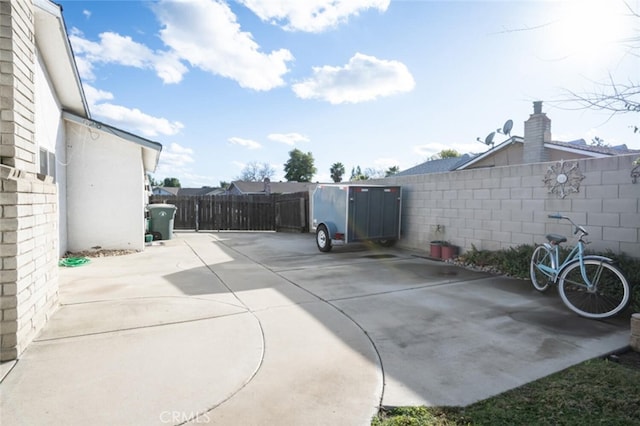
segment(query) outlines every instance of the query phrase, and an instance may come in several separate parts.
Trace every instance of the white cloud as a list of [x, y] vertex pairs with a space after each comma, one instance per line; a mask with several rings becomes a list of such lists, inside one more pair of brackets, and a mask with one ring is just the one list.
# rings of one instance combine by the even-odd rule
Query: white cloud
[[104, 32], [99, 35], [99, 41], [87, 40], [79, 29], [73, 27], [69, 37], [73, 47], [80, 74], [85, 81], [95, 81], [94, 67], [99, 64], [115, 64], [143, 69], [152, 69], [165, 84], [179, 83], [188, 71], [185, 62], [204, 71], [236, 81], [241, 87], [261, 91], [270, 90], [285, 84], [283, 76], [289, 72], [288, 63], [295, 58], [288, 49], [280, 49], [267, 53], [260, 51], [260, 47], [250, 32], [242, 31], [236, 17], [227, 4], [220, 0], [171, 1], [154, 2], [152, 8], [161, 24], [160, 39], [167, 45], [167, 50], [153, 50], [141, 43], [134, 41], [131, 37], [113, 32]]
[[391, 0], [282, 0], [278, 1], [268, 0], [238, 0], [255, 13], [261, 19], [281, 26], [285, 29], [295, 31], [320, 32], [346, 22], [351, 15], [357, 15], [362, 11], [369, 9], [377, 9], [382, 12], [386, 11]]
[[139, 133], [146, 137], [153, 137], [161, 135], [169, 136], [177, 134], [184, 126], [179, 121], [171, 121], [165, 118], [151, 116], [135, 108], [130, 108], [110, 103], [101, 103], [102, 101], [114, 99], [113, 93], [97, 89], [90, 85], [85, 83], [83, 87], [90, 111], [94, 116], [98, 116], [107, 123], [116, 127], [136, 133]]
[[279, 134], [276, 133], [268, 135], [268, 139], [274, 141], [286, 144], [292, 146], [300, 142], [309, 142], [310, 139], [306, 136], [297, 133], [293, 133]]
[[84, 83], [83, 87], [86, 99], [91, 109], [96, 103], [106, 100], [113, 100], [113, 94], [109, 92], [97, 89], [90, 85]]
[[184, 147], [177, 143], [171, 143], [168, 148], [162, 151], [160, 158], [160, 162], [164, 165], [169, 166], [173, 168], [182, 168], [188, 164], [194, 162], [194, 157], [193, 159], [194, 151], [190, 148]]
[[188, 165], [194, 162], [194, 153], [192, 149], [180, 145], [176, 143], [171, 143], [169, 146], [164, 148], [160, 155], [159, 163], [154, 175], [165, 177], [180, 177], [189, 173]]
[[240, 170], [244, 169], [245, 168], [247, 164], [239, 161], [232, 161], [231, 163]]
[[176, 121], [172, 122], [164, 118], [154, 117], [143, 112], [136, 108], [131, 108], [107, 103], [95, 104], [91, 110], [93, 114], [106, 118], [109, 124], [126, 129], [131, 129], [142, 134], [144, 137], [155, 137], [159, 135], [175, 135], [184, 127], [182, 123]]
[[432, 144], [419, 145], [413, 147], [413, 151], [423, 159], [423, 160], [429, 158], [445, 149], [449, 149], [448, 145], [436, 143], [430, 143]]
[[91, 11], [85, 9], [85, 10], [82, 11], [82, 13], [88, 20], [91, 16]]
[[261, 148], [261, 144], [255, 141], [249, 139], [245, 139], [237, 137], [232, 137], [227, 140], [232, 144], [241, 146], [252, 150]]
[[187, 72], [186, 66], [180, 62], [180, 58], [170, 53], [161, 51], [155, 52], [143, 44], [135, 42], [128, 36], [124, 36], [111, 32], [104, 32], [99, 35], [100, 41], [96, 42], [85, 39], [83, 33], [74, 28], [69, 37], [73, 47], [80, 74], [84, 78], [90, 81], [95, 79], [93, 69], [95, 63], [111, 63], [143, 69], [153, 69], [164, 83], [176, 83], [182, 80], [183, 74]]
[[153, 8], [162, 24], [160, 36], [163, 41], [175, 54], [195, 67], [237, 81], [241, 87], [257, 90], [267, 90], [284, 85], [282, 76], [288, 72], [287, 62], [293, 60], [292, 54], [287, 49], [280, 49], [267, 54], [260, 51], [260, 47], [254, 40], [251, 33], [242, 31], [236, 17], [225, 2], [208, 0], [197, 0], [189, 2], [162, 1]]
[[378, 98], [411, 91], [415, 86], [415, 81], [405, 65], [397, 61], [380, 59], [360, 53], [356, 53], [345, 66], [341, 67], [326, 66], [313, 68], [313, 76], [300, 83], [294, 84], [292, 87], [297, 96], [303, 99], [319, 99], [327, 101], [332, 104], [355, 103], [374, 100]]
[[399, 162], [397, 159], [391, 158], [381, 158], [374, 160], [374, 165], [378, 168], [384, 169], [385, 171], [391, 167], [398, 166], [399, 166]]

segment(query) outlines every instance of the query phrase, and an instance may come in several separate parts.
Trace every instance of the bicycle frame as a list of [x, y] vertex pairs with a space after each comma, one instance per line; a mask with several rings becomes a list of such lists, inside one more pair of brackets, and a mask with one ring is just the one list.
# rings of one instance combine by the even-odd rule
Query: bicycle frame
[[593, 259], [608, 263], [613, 263], [613, 260], [604, 256], [592, 255], [584, 256], [584, 249], [585, 243], [582, 238], [588, 234], [584, 228], [575, 224], [569, 217], [555, 217], [569, 220], [575, 227], [575, 233], [580, 233], [576, 246], [570, 252], [560, 265], [559, 243], [543, 243], [552, 254], [551, 263], [551, 267], [541, 264], [537, 265], [538, 269], [542, 271], [545, 275], [549, 276], [554, 284], [557, 282], [557, 279], [563, 269], [573, 262], [578, 261], [580, 265], [580, 269], [583, 280], [589, 290], [593, 289], [594, 285], [587, 276], [584, 261], [586, 259]]
[[[555, 283], [560, 272], [563, 268], [576, 259], [580, 260], [584, 258], [584, 243], [579, 240], [577, 245], [574, 247], [561, 264], [560, 265], [559, 244], [544, 243], [543, 245], [547, 247], [552, 254], [551, 267], [541, 264], [537, 266], [540, 270], [550, 277], [552, 278], [553, 283]], [[581, 271], [583, 276], [585, 275], [584, 268], [582, 265]]]

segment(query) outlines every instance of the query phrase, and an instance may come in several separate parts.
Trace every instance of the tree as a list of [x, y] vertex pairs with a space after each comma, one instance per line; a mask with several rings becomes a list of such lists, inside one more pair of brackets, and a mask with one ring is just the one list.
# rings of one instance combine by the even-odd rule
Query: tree
[[456, 158], [462, 156], [459, 152], [454, 149], [445, 149], [429, 158], [429, 160], [434, 160], [450, 158]]
[[392, 166], [387, 169], [385, 173], [385, 177], [387, 177], [392, 176], [396, 174], [400, 171], [399, 166]]
[[230, 183], [226, 181], [220, 181], [219, 183], [219, 187], [226, 190], [230, 185]]
[[367, 168], [366, 168], [364, 172], [365, 180], [372, 179], [377, 179], [384, 178], [385, 174], [384, 170], [369, 167]]
[[355, 167], [357, 168], [352, 168], [350, 180], [353, 181], [366, 180], [369, 178], [364, 174], [362, 173], [361, 168], [359, 165]]
[[601, 138], [597, 136], [595, 136], [592, 140], [591, 146], [601, 147], [609, 147], [611, 146], [607, 143]]
[[163, 184], [164, 187], [181, 187], [181, 185], [179, 179], [175, 178], [171, 178], [168, 177], [164, 179]]
[[271, 179], [275, 174], [275, 170], [272, 166], [267, 163], [259, 163], [254, 161], [247, 164], [242, 170], [240, 175], [237, 180], [245, 181], [249, 181], [260, 182], [267, 178]]
[[337, 183], [342, 181], [342, 176], [343, 176], [345, 172], [345, 168], [343, 164], [339, 162], [337, 162], [332, 165], [330, 169], [331, 177], [333, 181], [333, 182]]
[[[630, 80], [626, 83], [615, 82], [612, 76], [609, 76], [609, 81], [604, 83], [597, 83], [593, 91], [581, 93], [567, 90], [568, 99], [562, 100], [563, 103], [568, 102], [578, 103], [580, 109], [591, 109], [607, 111], [611, 113], [611, 116], [630, 112], [640, 113], [640, 80], [636, 81]], [[640, 133], [640, 125], [630, 125], [635, 133]]]
[[284, 164], [285, 178], [288, 181], [307, 182], [311, 182], [312, 179], [317, 170], [314, 165], [314, 159], [311, 152], [305, 153], [297, 149], [295, 149], [289, 152], [290, 159]]
[[161, 186], [161, 181], [158, 181], [154, 179], [154, 177], [149, 174], [148, 175], [149, 185], [152, 187], [156, 187]]

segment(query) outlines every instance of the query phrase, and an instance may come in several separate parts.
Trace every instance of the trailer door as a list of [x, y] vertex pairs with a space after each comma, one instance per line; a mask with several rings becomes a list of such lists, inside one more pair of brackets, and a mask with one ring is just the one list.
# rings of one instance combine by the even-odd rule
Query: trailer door
[[397, 239], [399, 235], [399, 223], [400, 195], [399, 188], [395, 187], [388, 188], [384, 187], [356, 187], [350, 187], [349, 202], [349, 213], [348, 242], [382, 239]]

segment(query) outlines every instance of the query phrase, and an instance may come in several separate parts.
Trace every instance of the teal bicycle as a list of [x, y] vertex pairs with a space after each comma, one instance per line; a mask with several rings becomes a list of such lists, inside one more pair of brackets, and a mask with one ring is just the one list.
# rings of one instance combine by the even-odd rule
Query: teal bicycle
[[628, 281], [621, 270], [614, 264], [613, 260], [607, 257], [595, 255], [585, 255], [584, 248], [587, 243], [583, 238], [589, 234], [583, 226], [576, 225], [570, 218], [559, 214], [548, 215], [549, 218], [567, 220], [574, 226], [574, 235], [578, 235], [577, 244], [560, 264], [559, 245], [567, 241], [567, 237], [556, 234], [546, 234], [547, 243], [537, 246], [533, 253], [530, 265], [530, 275], [532, 283], [535, 289], [542, 292], [546, 291], [551, 285], [557, 284], [560, 296], [565, 305], [580, 316], [593, 319], [602, 319], [612, 317], [622, 312], [629, 305], [631, 289]]

